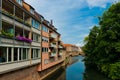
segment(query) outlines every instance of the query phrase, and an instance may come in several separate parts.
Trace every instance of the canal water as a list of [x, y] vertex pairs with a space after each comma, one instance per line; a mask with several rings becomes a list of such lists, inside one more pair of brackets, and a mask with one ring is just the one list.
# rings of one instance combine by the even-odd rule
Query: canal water
[[60, 69], [50, 76], [46, 78], [48, 79], [44, 79], [47, 80], [111, 80], [107, 78], [101, 74], [97, 71], [92, 68], [90, 69], [86, 69], [85, 65], [84, 64], [84, 60], [83, 62], [84, 57], [80, 56], [75, 56], [77, 57], [72, 57], [72, 63], [65, 68], [66, 69], [61, 68], [63, 69]]

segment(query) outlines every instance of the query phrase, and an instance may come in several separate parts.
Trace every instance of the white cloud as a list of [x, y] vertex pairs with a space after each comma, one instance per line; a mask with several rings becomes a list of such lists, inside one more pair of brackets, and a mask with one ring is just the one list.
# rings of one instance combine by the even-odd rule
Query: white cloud
[[51, 0], [53, 1], [49, 0], [24, 0], [33, 6], [33, 8], [34, 6], [36, 10], [41, 14], [48, 20], [53, 19], [54, 24], [55, 22], [56, 27], [60, 27], [64, 26], [65, 23], [66, 25], [66, 20], [67, 22], [70, 18], [68, 17], [71, 17], [67, 15], [69, 15], [69, 10], [78, 9], [79, 7], [79, 9], [84, 7], [86, 5], [82, 5], [87, 3], [83, 0], [75, 0], [77, 1], [71, 0], [63, 0], [65, 1], [61, 0], [57, 1], [59, 0]]
[[91, 8], [96, 7], [106, 8], [106, 7], [108, 3], [112, 3], [116, 1], [119, 1], [117, 0], [86, 0], [86, 2], [87, 2], [89, 7]]

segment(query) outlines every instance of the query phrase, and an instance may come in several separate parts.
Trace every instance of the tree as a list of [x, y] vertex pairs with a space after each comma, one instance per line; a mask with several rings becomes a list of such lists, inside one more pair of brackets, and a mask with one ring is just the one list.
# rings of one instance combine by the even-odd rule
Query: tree
[[[95, 41], [97, 38], [99, 32], [99, 28], [96, 26], [94, 26], [91, 30], [89, 36], [88, 34], [87, 42], [84, 47], [85, 48], [83, 48], [86, 54], [86, 59], [85, 57], [86, 64], [90, 64], [90, 66], [92, 66], [96, 63], [94, 62], [96, 58], [95, 57], [96, 52], [95, 54], [94, 51], [95, 46], [96, 48], [96, 43], [95, 42], [97, 41]], [[86, 39], [86, 38], [85, 37], [85, 39]]]
[[99, 22], [100, 26], [98, 27], [95, 26], [90, 32], [88, 38], [89, 36], [88, 42], [85, 44], [84, 49], [84, 50], [86, 54], [85, 61], [86, 61], [85, 63], [89, 65], [93, 65], [98, 67], [97, 68], [103, 72], [111, 78], [115, 80], [116, 79], [120, 79], [120, 78], [119, 74], [116, 73], [120, 73], [120, 69], [119, 71], [120, 65], [120, 57], [119, 59], [120, 53], [120, 3], [116, 3], [111, 6], [110, 7], [108, 10], [103, 13], [102, 17], [100, 17], [100, 21]]

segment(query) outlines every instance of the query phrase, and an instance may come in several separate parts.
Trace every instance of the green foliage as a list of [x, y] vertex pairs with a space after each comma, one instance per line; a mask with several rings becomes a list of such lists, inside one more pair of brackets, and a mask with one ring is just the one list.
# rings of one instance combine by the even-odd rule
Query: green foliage
[[84, 39], [84, 43], [87, 43], [89, 41], [89, 37], [87, 35]]
[[110, 64], [104, 64], [102, 65], [101, 66], [101, 72], [104, 72], [104, 74], [108, 74], [109, 72], [109, 70]]
[[[120, 67], [120, 62], [117, 61], [120, 61], [120, 57], [119, 59], [120, 53], [120, 3], [115, 3], [117, 4], [113, 4], [108, 10], [103, 13], [102, 17], [99, 18], [100, 21], [99, 22], [100, 26], [96, 27], [95, 25], [91, 30], [88, 37], [89, 37], [86, 44], [84, 45], [83, 49], [86, 54], [85, 60], [87, 65], [97, 66], [98, 69], [102, 72], [107, 75], [114, 80], [119, 79], [120, 79], [120, 70], [118, 70]], [[85, 39], [86, 41], [86, 38]]]
[[120, 62], [116, 62], [116, 63], [110, 65], [109, 72], [108, 76], [114, 80], [117, 80], [115, 79], [119, 80], [120, 78]]
[[10, 38], [13, 38], [14, 34], [3, 31], [2, 30], [2, 35], [6, 36]]

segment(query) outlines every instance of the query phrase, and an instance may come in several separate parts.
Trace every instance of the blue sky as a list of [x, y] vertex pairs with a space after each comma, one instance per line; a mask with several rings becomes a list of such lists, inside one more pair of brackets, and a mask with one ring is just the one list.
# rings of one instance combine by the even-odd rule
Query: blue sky
[[90, 30], [94, 25], [98, 25], [98, 20], [96, 16], [101, 16], [102, 14], [115, 0], [24, 0], [28, 3], [34, 7], [37, 12], [38, 12], [42, 15], [49, 21], [52, 19], [53, 21], [53, 23], [58, 30], [59, 33], [61, 33], [61, 38], [64, 43], [76, 44], [77, 45], [83, 45], [83, 43], [84, 37], [88, 35]]

